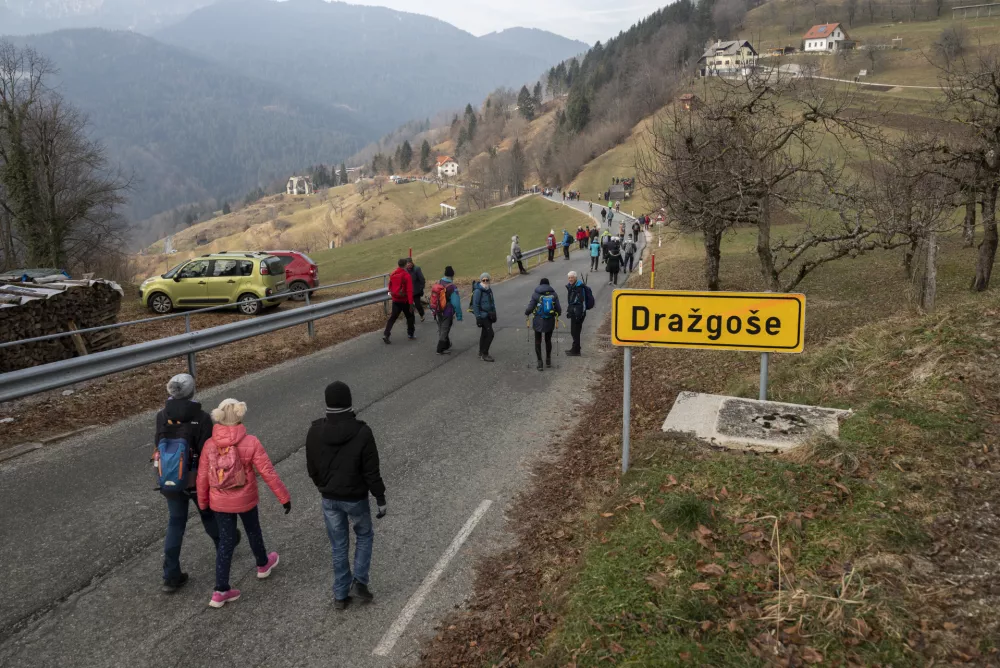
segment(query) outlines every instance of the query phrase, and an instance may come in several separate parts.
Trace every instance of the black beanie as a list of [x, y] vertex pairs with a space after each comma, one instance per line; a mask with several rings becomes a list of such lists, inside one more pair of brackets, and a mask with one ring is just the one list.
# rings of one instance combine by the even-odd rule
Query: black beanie
[[543, 285], [550, 285], [549, 279], [545, 278], [543, 278], [540, 280], [540, 284]]
[[450, 266], [446, 266], [444, 273], [444, 276], [449, 278], [454, 277], [455, 273], [453, 267], [449, 265]]
[[326, 409], [328, 414], [339, 414], [353, 411], [351, 392], [349, 387], [344, 383], [340, 381], [335, 381], [327, 386], [325, 393]]

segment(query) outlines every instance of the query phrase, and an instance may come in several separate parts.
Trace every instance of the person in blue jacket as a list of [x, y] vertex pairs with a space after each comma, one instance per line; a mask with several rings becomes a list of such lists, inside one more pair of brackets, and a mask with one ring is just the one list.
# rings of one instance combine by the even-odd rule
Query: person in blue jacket
[[545, 365], [551, 367], [552, 335], [556, 326], [556, 321], [562, 311], [557, 294], [550, 284], [548, 278], [542, 278], [539, 285], [535, 289], [525, 313], [526, 317], [533, 315], [532, 326], [535, 334], [534, 340], [538, 371], [543, 371], [541, 344], [543, 337], [545, 342]]
[[590, 248], [591, 264], [591, 270], [595, 271], [598, 270], [602, 247], [599, 240], [596, 236], [591, 239], [589, 250]]
[[477, 325], [481, 328], [479, 358], [486, 362], [495, 362], [494, 358], [489, 355], [489, 349], [494, 337], [493, 325], [497, 319], [496, 306], [493, 292], [491, 288], [491, 277], [489, 273], [484, 272], [480, 277], [479, 281], [475, 283], [472, 299], [472, 311], [476, 319]]
[[573, 242], [573, 238], [565, 228], [563, 230], [563, 238], [562, 242], [564, 258], [568, 261], [570, 258], [570, 248]]
[[[454, 285], [453, 280], [455, 274], [453, 269], [450, 265], [445, 268], [444, 276], [438, 282], [444, 287], [447, 298], [447, 303], [444, 309], [434, 314], [437, 321], [439, 338], [437, 346], [437, 354], [442, 355], [451, 353], [450, 330], [455, 319], [461, 322], [463, 317], [461, 301], [457, 286]], [[432, 304], [432, 310], [438, 306]]]

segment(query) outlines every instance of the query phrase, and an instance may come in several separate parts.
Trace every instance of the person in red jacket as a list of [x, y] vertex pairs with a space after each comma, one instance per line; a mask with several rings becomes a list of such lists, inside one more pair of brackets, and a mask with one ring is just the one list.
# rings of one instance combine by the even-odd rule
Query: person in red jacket
[[214, 423], [212, 436], [203, 447], [197, 477], [198, 508], [213, 510], [220, 530], [216, 559], [216, 576], [215, 589], [208, 605], [217, 609], [240, 597], [240, 591], [231, 587], [229, 581], [231, 562], [235, 544], [237, 515], [241, 519], [247, 538], [256, 560], [258, 579], [267, 578], [279, 561], [279, 553], [266, 551], [260, 526], [257, 506], [259, 501], [257, 478], [259, 474], [283, 506], [287, 515], [291, 509], [290, 494], [276, 472], [264, 448], [256, 437], [248, 434], [242, 422], [247, 410], [246, 404], [234, 399], [226, 399], [210, 414]]
[[554, 255], [557, 245], [554, 230], [551, 230], [547, 238], [546, 242], [546, 246], [548, 253], [548, 262], [554, 262]]
[[415, 339], [415, 320], [413, 312], [413, 286], [412, 279], [405, 268], [408, 262], [408, 258], [400, 258], [398, 262], [398, 267], [389, 276], [388, 288], [392, 303], [392, 309], [384, 330], [383, 341], [387, 344], [391, 344], [390, 337], [391, 331], [401, 312], [405, 315], [407, 326], [407, 335], [410, 340]]

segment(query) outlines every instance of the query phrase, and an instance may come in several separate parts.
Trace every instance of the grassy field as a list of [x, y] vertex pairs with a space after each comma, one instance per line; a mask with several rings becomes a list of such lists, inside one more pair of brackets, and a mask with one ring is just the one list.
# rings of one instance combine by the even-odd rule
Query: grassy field
[[537, 197], [531, 197], [515, 204], [475, 212], [426, 230], [416, 230], [316, 253], [312, 257], [319, 265], [323, 282], [333, 282], [393, 271], [398, 258], [407, 256], [411, 247], [428, 280], [435, 280], [450, 263], [459, 277], [472, 278], [485, 271], [498, 275], [506, 275], [506, 262], [512, 235], [519, 234], [522, 250], [527, 250], [542, 246], [550, 229], [554, 229], [560, 238], [563, 227], [574, 233], [577, 226], [586, 223], [587, 217], [574, 209]]
[[[636, 152], [641, 149], [644, 135], [648, 130], [651, 121], [647, 120], [639, 124], [626, 141], [603, 154], [587, 164], [576, 178], [567, 188], [579, 191], [584, 199], [599, 202], [599, 196], [610, 187], [613, 177], [627, 178], [637, 176], [635, 165]], [[623, 210], [639, 215], [651, 211], [653, 207], [647, 199], [643, 190], [637, 187], [628, 200], [622, 203]]]

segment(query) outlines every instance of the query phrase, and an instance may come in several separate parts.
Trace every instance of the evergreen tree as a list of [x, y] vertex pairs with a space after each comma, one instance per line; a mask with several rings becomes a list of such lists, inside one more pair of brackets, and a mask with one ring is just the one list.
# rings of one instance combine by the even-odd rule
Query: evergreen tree
[[222, 210], [223, 215], [227, 215], [231, 213], [231, 209], [229, 204], [227, 200], [223, 205]]
[[347, 169], [345, 163], [341, 163], [339, 175], [339, 184], [345, 185], [349, 183], [349, 179]]
[[590, 112], [589, 101], [586, 92], [579, 87], [574, 87], [570, 92], [566, 107], [566, 118], [569, 124], [571, 132], [580, 132], [588, 124], [590, 117]]
[[464, 114], [465, 119], [468, 124], [469, 119], [475, 116], [475, 112], [471, 104], [472, 103], [468, 103], [465, 109]]
[[410, 169], [413, 156], [413, 151], [410, 143], [407, 139], [400, 147], [399, 164], [401, 170], [406, 171]]
[[543, 101], [543, 93], [541, 81], [537, 81], [535, 85], [533, 91], [533, 97], [535, 104], [536, 108], [536, 112], [541, 110], [542, 105]]
[[458, 136], [456, 143], [456, 151], [460, 153], [464, 146], [468, 141], [468, 132], [465, 126], [462, 126], [459, 131]]
[[431, 170], [430, 157], [431, 148], [428, 141], [424, 140], [421, 146], [420, 153], [420, 169], [424, 172]]
[[474, 139], [476, 132], [478, 120], [474, 112], [469, 118], [467, 132], [467, 136], [470, 141]]
[[519, 139], [515, 139], [511, 152], [510, 174], [511, 182], [509, 183], [512, 195], [519, 195], [523, 190], [525, 176], [527, 172], [527, 160], [522, 146]]
[[535, 114], [534, 101], [526, 85], [523, 85], [517, 97], [518, 110], [521, 116], [530, 121], [534, 119]]
[[389, 157], [386, 162], [386, 173], [388, 174], [392, 174], [394, 170], [393, 163], [393, 161], [391, 157]]

